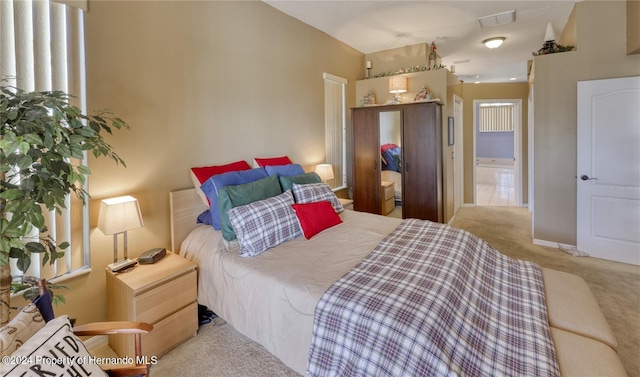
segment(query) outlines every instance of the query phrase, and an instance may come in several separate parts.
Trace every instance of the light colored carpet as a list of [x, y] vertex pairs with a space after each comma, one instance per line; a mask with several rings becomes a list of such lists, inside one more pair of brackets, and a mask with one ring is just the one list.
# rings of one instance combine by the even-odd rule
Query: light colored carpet
[[[556, 249], [534, 245], [531, 236], [531, 221], [528, 209], [515, 207], [470, 207], [459, 210], [452, 225], [469, 231], [484, 239], [501, 252], [512, 257], [532, 261], [542, 266], [580, 275], [587, 281], [600, 305], [619, 343], [619, 355], [630, 377], [640, 377], [640, 267], [586, 257], [575, 257]], [[236, 332], [231, 326], [220, 321], [221, 325], [208, 324], [201, 326], [197, 336], [184, 343], [161, 358], [151, 369], [152, 377], [173, 376], [241, 376], [245, 377], [280, 376], [294, 376], [298, 375], [259, 345]]]

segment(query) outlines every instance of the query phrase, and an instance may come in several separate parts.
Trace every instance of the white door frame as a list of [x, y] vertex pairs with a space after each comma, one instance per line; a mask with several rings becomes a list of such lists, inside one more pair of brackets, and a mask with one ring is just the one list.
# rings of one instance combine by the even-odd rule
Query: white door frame
[[486, 99], [484, 100], [473, 100], [473, 206], [477, 205], [476, 200], [476, 162], [477, 158], [476, 151], [476, 135], [478, 116], [478, 108], [481, 103], [514, 103], [514, 156], [515, 160], [514, 167], [514, 175], [515, 179], [514, 186], [514, 192], [516, 199], [516, 206], [522, 206], [522, 138], [522, 99]]
[[[464, 200], [464, 158], [463, 135], [463, 99], [455, 94], [453, 96], [454, 133], [454, 212], [454, 216], [463, 204]], [[456, 177], [455, 171], [459, 172]]]
[[535, 224], [535, 216], [533, 216], [534, 204], [534, 182], [535, 178], [534, 171], [534, 155], [535, 151], [534, 144], [534, 105], [535, 107], [533, 84], [529, 87], [528, 108], [528, 205], [529, 211], [531, 214], [532, 225], [531, 234], [534, 234]]

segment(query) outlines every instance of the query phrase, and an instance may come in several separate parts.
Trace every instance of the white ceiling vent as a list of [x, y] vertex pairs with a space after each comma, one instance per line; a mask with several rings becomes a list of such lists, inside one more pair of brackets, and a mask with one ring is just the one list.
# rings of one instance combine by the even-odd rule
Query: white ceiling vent
[[479, 18], [478, 21], [482, 29], [483, 28], [512, 23], [515, 22], [515, 10], [500, 13]]

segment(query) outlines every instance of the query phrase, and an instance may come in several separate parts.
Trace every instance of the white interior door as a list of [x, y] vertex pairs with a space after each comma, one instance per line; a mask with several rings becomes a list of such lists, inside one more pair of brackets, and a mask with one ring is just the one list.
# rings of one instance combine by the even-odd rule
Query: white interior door
[[595, 257], [633, 264], [640, 264], [640, 77], [623, 78], [578, 82], [577, 209], [577, 248]]

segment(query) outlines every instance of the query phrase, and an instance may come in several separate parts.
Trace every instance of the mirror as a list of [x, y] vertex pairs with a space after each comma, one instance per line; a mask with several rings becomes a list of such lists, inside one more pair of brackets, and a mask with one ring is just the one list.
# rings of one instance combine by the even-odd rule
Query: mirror
[[401, 174], [402, 170], [401, 151], [402, 136], [401, 117], [401, 112], [397, 110], [395, 111], [382, 111], [379, 113], [381, 162], [382, 208], [382, 215], [388, 215], [394, 211], [398, 211], [398, 217], [402, 217], [402, 207], [401, 203], [402, 195], [402, 183]]

